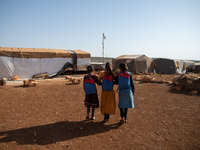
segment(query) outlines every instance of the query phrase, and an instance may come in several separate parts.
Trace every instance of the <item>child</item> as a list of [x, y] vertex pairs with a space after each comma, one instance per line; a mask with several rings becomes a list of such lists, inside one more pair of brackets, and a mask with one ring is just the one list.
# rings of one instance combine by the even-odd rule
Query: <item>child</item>
[[127, 114], [128, 108], [134, 108], [134, 102], [133, 104], [134, 97], [133, 99], [134, 91], [134, 85], [131, 73], [126, 71], [128, 71], [127, 65], [125, 63], [121, 63], [119, 66], [120, 71], [115, 79], [115, 84], [119, 84], [119, 104], [118, 106], [120, 110], [121, 116], [121, 121], [119, 122], [127, 122]]
[[83, 80], [85, 95], [86, 93], [85, 98], [85, 105], [87, 108], [87, 114], [86, 119], [89, 119], [90, 109], [91, 107], [92, 109], [92, 118], [90, 119], [94, 120], [95, 119], [94, 114], [94, 110], [99, 107], [99, 102], [98, 98], [97, 91], [95, 83], [98, 83], [96, 84], [101, 85], [101, 83], [97, 78], [96, 76], [91, 74], [93, 70], [93, 66], [89, 65], [88, 67], [87, 65], [87, 71], [88, 75], [84, 76], [84, 82]]
[[104, 114], [104, 122], [109, 121], [109, 118], [110, 114], [115, 114], [116, 104], [116, 99], [115, 90], [113, 86], [113, 81], [116, 76], [112, 71], [112, 68], [110, 63], [106, 63], [105, 68], [106, 71], [101, 74], [99, 78], [100, 82], [102, 79], [102, 87], [101, 104], [101, 113]]

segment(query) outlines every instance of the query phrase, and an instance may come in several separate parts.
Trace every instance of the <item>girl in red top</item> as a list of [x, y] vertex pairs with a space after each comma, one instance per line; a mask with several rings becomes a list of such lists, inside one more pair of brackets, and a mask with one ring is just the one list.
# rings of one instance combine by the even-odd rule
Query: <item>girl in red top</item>
[[89, 65], [88, 67], [87, 65], [87, 71], [88, 75], [84, 76], [84, 82], [83, 80], [85, 95], [85, 105], [87, 109], [87, 114], [86, 119], [89, 119], [90, 112], [90, 108], [92, 108], [92, 118], [90, 119], [94, 120], [95, 119], [94, 114], [94, 110], [99, 107], [99, 102], [97, 92], [96, 86], [95, 82], [96, 83], [99, 85], [101, 85], [101, 82], [99, 81], [95, 75], [91, 74], [93, 70], [93, 66]]

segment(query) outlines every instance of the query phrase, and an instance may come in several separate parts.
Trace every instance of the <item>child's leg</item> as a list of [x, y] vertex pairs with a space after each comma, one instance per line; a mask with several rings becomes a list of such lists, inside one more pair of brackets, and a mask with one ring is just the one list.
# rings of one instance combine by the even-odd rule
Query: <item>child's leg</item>
[[127, 114], [128, 108], [124, 108], [124, 115], [125, 121], [127, 118]]
[[107, 121], [109, 121], [110, 114], [107, 114]]
[[104, 114], [104, 122], [107, 118], [107, 114]]
[[124, 117], [124, 113], [123, 108], [120, 108], [120, 112], [122, 120]]
[[87, 108], [87, 114], [86, 119], [89, 119], [90, 109], [91, 108]]
[[107, 114], [104, 114], [104, 121], [109, 121], [109, 116], [111, 115]]
[[94, 118], [94, 113], [95, 109], [92, 109], [92, 118]]

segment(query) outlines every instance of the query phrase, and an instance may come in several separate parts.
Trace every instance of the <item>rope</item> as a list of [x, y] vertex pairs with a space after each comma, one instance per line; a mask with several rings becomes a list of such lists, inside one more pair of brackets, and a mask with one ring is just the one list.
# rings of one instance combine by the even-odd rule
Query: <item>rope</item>
[[26, 74], [28, 77], [28, 74], [26, 70], [26, 65], [25, 64], [23, 55], [21, 50], [19, 49], [21, 53], [22, 58], [25, 69]]

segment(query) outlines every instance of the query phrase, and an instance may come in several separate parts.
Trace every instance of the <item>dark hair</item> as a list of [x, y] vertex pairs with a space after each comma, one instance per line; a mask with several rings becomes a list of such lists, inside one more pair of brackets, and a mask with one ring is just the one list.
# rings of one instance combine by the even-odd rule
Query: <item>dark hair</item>
[[92, 65], [88, 65], [87, 68], [87, 72], [90, 80], [91, 77], [91, 73], [93, 72], [93, 66]]
[[120, 63], [119, 68], [121, 68], [122, 71], [128, 71], [128, 67], [127, 67], [126, 63]]
[[112, 71], [112, 67], [110, 63], [108, 61], [105, 66], [105, 68], [108, 74], [112, 75], [113, 79], [114, 77], [114, 75]]

